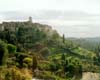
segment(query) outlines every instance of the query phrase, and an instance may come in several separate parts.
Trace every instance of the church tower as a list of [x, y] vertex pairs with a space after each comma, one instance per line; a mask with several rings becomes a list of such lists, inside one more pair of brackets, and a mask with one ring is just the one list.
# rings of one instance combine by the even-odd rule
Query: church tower
[[32, 23], [32, 17], [30, 15], [29, 19], [29, 23]]
[[65, 35], [63, 33], [63, 43], [65, 43]]

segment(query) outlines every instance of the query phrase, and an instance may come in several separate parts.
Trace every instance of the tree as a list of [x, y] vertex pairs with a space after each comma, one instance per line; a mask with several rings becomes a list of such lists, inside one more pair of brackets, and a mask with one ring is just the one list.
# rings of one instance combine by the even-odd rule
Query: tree
[[3, 39], [8, 41], [7, 42], [12, 44], [16, 44], [17, 40], [15, 32], [13, 32], [10, 30], [7, 29], [1, 32], [3, 33], [1, 35], [3, 36], [0, 36], [2, 40]]
[[63, 33], [63, 43], [65, 43], [65, 35]]
[[36, 68], [37, 68], [37, 64], [38, 64], [36, 56], [34, 54], [33, 59], [32, 63], [33, 61], [32, 65], [33, 73]]
[[61, 60], [64, 60], [65, 62], [65, 55], [66, 54], [62, 53]]
[[0, 40], [0, 65], [5, 65], [7, 60], [8, 55], [7, 44]]

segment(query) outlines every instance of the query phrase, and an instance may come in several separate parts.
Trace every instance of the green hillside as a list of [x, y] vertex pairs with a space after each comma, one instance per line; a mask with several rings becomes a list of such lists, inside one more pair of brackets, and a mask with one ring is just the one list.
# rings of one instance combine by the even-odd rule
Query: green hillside
[[[70, 40], [75, 44], [80, 46], [91, 51], [96, 52], [100, 51], [99, 50], [100, 44], [100, 38], [99, 37], [95, 37], [93, 38], [68, 38], [66, 39]], [[97, 50], [98, 50], [99, 51], [97, 51]]]
[[[97, 57], [95, 53], [92, 52], [82, 48], [79, 47], [72, 49], [68, 52], [62, 53], [54, 54], [49, 57], [49, 60], [58, 59], [56, 60], [61, 60], [61, 58], [64, 54], [66, 59], [72, 59], [70, 60], [75, 61], [74, 58], [79, 60], [81, 63], [83, 67], [83, 68], [87, 69], [85, 68], [87, 64], [87, 66], [90, 66], [95, 65]], [[94, 71], [96, 71], [95, 68]], [[86, 65], [84, 65], [84, 64], [85, 64]], [[84, 71], [84, 70], [83, 69], [83, 71]]]
[[[5, 22], [1, 24], [0, 31], [0, 80], [31, 80], [33, 76], [34, 77], [40, 79], [44, 79], [49, 80], [47, 79], [56, 80], [72, 80], [70, 79], [74, 78], [74, 80], [80, 80], [80, 79], [82, 76], [82, 72], [86, 71], [93, 72], [99, 72], [99, 63], [100, 59], [97, 55], [97, 54], [81, 47], [75, 44], [71, 41], [70, 40], [66, 40], [64, 34], [63, 36], [59, 36], [59, 34], [54, 30], [50, 26], [42, 24], [29, 22]], [[3, 30], [2, 28], [3, 26]]]

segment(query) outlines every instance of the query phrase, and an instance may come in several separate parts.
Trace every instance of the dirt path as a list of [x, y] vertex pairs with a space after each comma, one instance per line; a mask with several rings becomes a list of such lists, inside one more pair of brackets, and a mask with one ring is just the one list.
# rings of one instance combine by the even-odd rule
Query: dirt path
[[100, 80], [100, 74], [98, 73], [86, 72], [85, 73], [84, 71], [83, 76], [81, 80]]

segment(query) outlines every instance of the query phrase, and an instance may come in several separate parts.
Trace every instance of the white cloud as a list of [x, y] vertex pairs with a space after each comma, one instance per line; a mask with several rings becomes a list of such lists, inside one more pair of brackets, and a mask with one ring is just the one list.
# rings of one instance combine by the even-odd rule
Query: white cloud
[[100, 1], [98, 0], [0, 0], [0, 11], [7, 11], [12, 10], [10, 11], [14, 10], [13, 11], [19, 10], [20, 11], [25, 11], [40, 10], [59, 10], [66, 11], [68, 10], [73, 11], [77, 11], [75, 10], [80, 11], [82, 11], [90, 13], [96, 13], [96, 14], [100, 13]]

